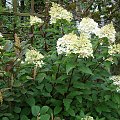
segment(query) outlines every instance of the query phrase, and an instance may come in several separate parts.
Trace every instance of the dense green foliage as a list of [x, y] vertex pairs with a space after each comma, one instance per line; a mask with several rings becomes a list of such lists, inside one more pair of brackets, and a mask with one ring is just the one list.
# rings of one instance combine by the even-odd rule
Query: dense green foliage
[[[60, 38], [65, 34], [73, 32], [79, 35], [77, 30], [75, 21], [70, 22], [70, 23], [64, 20], [58, 20], [56, 24], [51, 25], [46, 23], [39, 27], [36, 24], [34, 27], [34, 42], [32, 45], [29, 39], [32, 36], [23, 34], [24, 31], [17, 31], [21, 36], [22, 34], [21, 40], [16, 36], [14, 42], [4, 38], [0, 38], [0, 45], [5, 47], [2, 48], [4, 49], [0, 49], [0, 103], [1, 101], [0, 110], [0, 119], [3, 120], [81, 120], [85, 115], [91, 116], [96, 120], [119, 120], [120, 116], [120, 94], [116, 90], [116, 86], [114, 86], [109, 78], [111, 75], [111, 70], [112, 62], [105, 60], [109, 58], [108, 49], [109, 43], [107, 38], [103, 38], [102, 41], [104, 41], [102, 45], [100, 40], [97, 36], [93, 35], [91, 40], [93, 47], [94, 53], [94, 57], [88, 58], [79, 58], [77, 54], [72, 54], [67, 56], [63, 55], [58, 55], [56, 49], [56, 43], [59, 37]], [[32, 64], [22, 63], [23, 60], [24, 62], [26, 49], [31, 48], [31, 47], [41, 52], [44, 56], [44, 64], [42, 68], [36, 67]], [[118, 61], [119, 55], [115, 55], [113, 59], [116, 65]], [[18, 21], [17, 27], [21, 26], [19, 19]], [[96, 16], [92, 16], [98, 20], [99, 18], [95, 17], [99, 14], [96, 13]], [[8, 26], [8, 29], [13, 29], [12, 26]], [[16, 46], [16, 41], [21, 43]], [[23, 25], [27, 26], [28, 22]], [[44, 5], [44, 1], [40, 3]]]
[[[3, 102], [1, 105], [1, 111], [0, 115], [2, 119], [8, 119], [6, 118], [18, 120], [17, 119], [25, 120], [29, 119], [36, 120], [40, 116], [42, 120], [47, 120], [52, 119], [52, 116], [67, 120], [68, 119], [74, 120], [78, 120], [82, 117], [87, 114], [92, 116], [98, 120], [101, 118], [101, 120], [113, 120], [111, 119], [117, 120], [120, 116], [120, 95], [116, 91], [115, 87], [111, 83], [113, 82], [109, 80], [110, 73], [110, 69], [111, 61], [104, 61], [108, 58], [107, 48], [100, 45], [98, 38], [94, 36], [92, 40], [93, 40], [93, 49], [100, 49], [102, 50], [100, 55], [98, 50], [95, 50], [94, 54], [95, 58], [79, 58], [74, 54], [69, 56], [57, 55], [55, 45], [57, 39], [62, 36], [63, 32], [66, 33], [74, 29], [74, 24], [65, 23], [65, 20], [62, 24], [59, 20], [59, 24], [55, 24], [54, 27], [50, 25], [49, 29], [46, 29], [47, 33], [47, 37], [52, 39], [51, 43], [47, 43], [50, 47], [51, 50], [47, 51], [43, 51], [43, 54], [46, 54], [44, 59], [45, 65], [41, 68], [34, 69], [33, 65], [24, 64], [20, 64], [20, 60], [18, 60], [14, 51], [14, 44], [9, 41], [5, 43], [5, 39], [1, 39], [1, 43], [6, 45], [5, 46], [2, 52], [1, 61], [1, 68], [2, 72], [0, 77], [2, 79], [0, 84], [2, 92], [3, 98]], [[24, 42], [21, 42], [21, 51], [24, 55], [24, 50], [31, 45]], [[36, 47], [42, 48], [42, 44], [37, 43]], [[106, 38], [105, 40], [104, 46], [108, 44]], [[40, 39], [46, 39], [41, 36]], [[64, 27], [61, 28], [61, 23]], [[22, 60], [24, 56], [20, 59]], [[69, 26], [69, 28], [65, 26]], [[103, 60], [103, 56], [105, 59]]]

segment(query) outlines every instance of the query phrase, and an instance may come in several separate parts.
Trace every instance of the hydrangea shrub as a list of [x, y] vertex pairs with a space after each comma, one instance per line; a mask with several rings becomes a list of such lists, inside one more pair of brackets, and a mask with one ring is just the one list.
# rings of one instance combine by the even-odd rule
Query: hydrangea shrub
[[[50, 20], [48, 24], [48, 28], [42, 25], [43, 29], [40, 31], [41, 35], [40, 40], [44, 40], [44, 42], [40, 44], [36, 40], [38, 46], [46, 45], [38, 49], [33, 45], [32, 46], [26, 41], [20, 42], [19, 50], [20, 54], [16, 56], [15, 49], [15, 43], [4, 39], [4, 36], [0, 38], [0, 76], [1, 80], [0, 87], [0, 104], [1, 102], [0, 110], [1, 108], [0, 117], [2, 119], [19, 120], [118, 120], [120, 117], [120, 101], [119, 84], [120, 76], [112, 76], [111, 72], [111, 68], [112, 64], [117, 64], [117, 60], [120, 56], [120, 45], [115, 43], [115, 36], [116, 32], [113, 23], [108, 24], [104, 26], [100, 27], [98, 23], [91, 18], [87, 17], [83, 18], [78, 22], [72, 21], [73, 17], [71, 13], [56, 3], [52, 3], [52, 6], [49, 12], [50, 16]], [[41, 19], [36, 17], [31, 16], [30, 25], [35, 25], [36, 28], [37, 26], [36, 22], [41, 24]]]

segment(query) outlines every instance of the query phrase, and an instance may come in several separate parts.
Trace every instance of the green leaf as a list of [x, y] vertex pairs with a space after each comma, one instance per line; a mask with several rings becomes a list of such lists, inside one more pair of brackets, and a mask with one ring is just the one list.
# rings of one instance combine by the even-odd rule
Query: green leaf
[[47, 97], [51, 97], [50, 93], [43, 91], [42, 94], [43, 96]]
[[71, 99], [63, 99], [63, 102], [66, 109], [67, 111], [70, 107], [70, 105], [72, 101]]
[[73, 109], [71, 108], [70, 107], [67, 111], [71, 116], [75, 116], [75, 113]]
[[40, 84], [40, 85], [36, 87], [38, 89], [42, 91], [44, 87], [44, 84]]
[[46, 74], [44, 73], [40, 73], [36, 76], [36, 80], [40, 83], [43, 81], [46, 76]]
[[66, 66], [66, 70], [67, 76], [69, 72], [74, 68], [75, 68], [75, 64], [70, 63], [72, 62], [67, 62]]
[[31, 111], [32, 109], [32, 114], [35, 116], [37, 116], [40, 111], [40, 107], [38, 106], [32, 106]]
[[109, 100], [111, 96], [109, 95], [105, 95], [104, 97], [106, 102], [107, 101]]
[[36, 120], [36, 117], [34, 117], [30, 120]]
[[8, 117], [3, 117], [2, 120], [9, 120]]
[[83, 83], [78, 82], [74, 82], [73, 86], [74, 88], [85, 89], [85, 84]]
[[64, 85], [59, 85], [55, 87], [57, 93], [58, 92], [61, 94], [65, 94], [67, 91], [67, 87]]
[[22, 85], [20, 81], [16, 80], [16, 82], [15, 80], [13, 86], [16, 87], [20, 87]]
[[22, 115], [20, 120], [28, 120], [28, 117], [26, 115]]
[[33, 78], [29, 76], [27, 76], [25, 77], [29, 80], [33, 80]]
[[[19, 114], [14, 114], [14, 119], [17, 120], [19, 119]], [[20, 114], [20, 116], [21, 116], [21, 115]]]
[[82, 117], [77, 115], [76, 118], [77, 120], [81, 120]]
[[83, 117], [85, 116], [85, 114], [83, 110], [80, 110], [80, 116]]
[[9, 97], [9, 98], [4, 99], [7, 101], [14, 101], [14, 98], [13, 97]]
[[78, 96], [76, 97], [79, 102], [82, 103], [82, 96]]
[[41, 115], [40, 118], [40, 120], [50, 120], [50, 115], [48, 114], [44, 114], [46, 115]]
[[55, 106], [59, 106], [63, 103], [62, 102], [61, 100], [57, 100], [52, 98], [51, 100], [50, 100], [53, 105]]
[[12, 113], [4, 113], [4, 116], [8, 117], [12, 116]]
[[3, 49], [7, 51], [8, 52], [12, 49], [13, 45], [12, 41], [8, 40], [7, 40], [5, 45]]
[[109, 107], [105, 104], [101, 104], [99, 105], [95, 108], [97, 112], [101, 113], [102, 112], [110, 112], [111, 111]]
[[40, 111], [40, 114], [45, 114], [49, 109], [49, 107], [47, 106], [43, 106]]
[[45, 87], [48, 92], [51, 92], [52, 90], [52, 85], [48, 83], [47, 84], [46, 82]]
[[15, 113], [20, 113], [21, 112], [21, 108], [17, 107], [15, 107], [14, 110]]
[[105, 69], [109, 72], [110, 72], [111, 64], [111, 62], [107, 61], [105, 63], [104, 61]]
[[35, 105], [35, 100], [32, 96], [31, 98], [26, 99], [26, 103], [30, 105], [31, 107]]
[[80, 68], [79, 66], [79, 70], [84, 73], [90, 74], [94, 75], [93, 74], [90, 68], [84, 65], [83, 64]]
[[120, 104], [120, 95], [118, 94], [114, 94], [113, 99], [115, 100], [112, 100], [116, 103]]
[[22, 95], [23, 93], [24, 95], [27, 91], [27, 89], [23, 88], [21, 90]]
[[71, 91], [68, 95], [67, 97], [70, 98], [74, 98], [76, 96], [81, 94], [81, 92], [79, 91]]
[[60, 117], [55, 117], [54, 120], [61, 120]]
[[105, 120], [105, 116], [104, 118], [99, 118], [101, 119], [98, 118], [97, 120]]
[[27, 117], [30, 113], [32, 111], [28, 108], [30, 107], [25, 107], [25, 108], [21, 110], [21, 115], [26, 115]]
[[57, 105], [54, 109], [54, 115], [57, 115], [59, 112], [60, 114], [60, 112], [62, 109], [62, 107], [58, 106]]
[[58, 78], [57, 79], [56, 83], [60, 83], [64, 81], [62, 80], [65, 80], [68, 76], [65, 74], [66, 75], [62, 75]]

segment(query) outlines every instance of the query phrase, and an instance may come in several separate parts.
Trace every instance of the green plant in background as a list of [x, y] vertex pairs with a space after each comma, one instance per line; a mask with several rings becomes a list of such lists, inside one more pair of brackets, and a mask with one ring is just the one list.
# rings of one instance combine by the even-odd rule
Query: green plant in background
[[[0, 118], [8, 120], [49, 120], [104, 120], [119, 120], [120, 114], [120, 97], [118, 87], [119, 89], [119, 77], [112, 77], [110, 70], [112, 64], [117, 64], [117, 60], [120, 56], [119, 57], [120, 51], [119, 44], [115, 44], [115, 34], [116, 32], [114, 28], [113, 23], [111, 23], [102, 27], [99, 27], [98, 23], [92, 19], [88, 17], [83, 18], [80, 22], [72, 20], [73, 19], [68, 19], [70, 14], [63, 8], [56, 4], [53, 4], [53, 8], [56, 13], [54, 17], [50, 13], [50, 20], [53, 20], [54, 22], [47, 23], [48, 27], [44, 22], [38, 29], [38, 24], [34, 24], [35, 32], [39, 32], [39, 36], [34, 36], [36, 41], [31, 47], [28, 41], [21, 41], [15, 33], [15, 42], [7, 41], [1, 37], [0, 40], [0, 45], [4, 47], [0, 47], [0, 76], [1, 80], [0, 85], [0, 104], [1, 102], [0, 111]], [[57, 9], [62, 9], [63, 14], [61, 15], [57, 13]], [[40, 21], [35, 19], [34, 23]]]

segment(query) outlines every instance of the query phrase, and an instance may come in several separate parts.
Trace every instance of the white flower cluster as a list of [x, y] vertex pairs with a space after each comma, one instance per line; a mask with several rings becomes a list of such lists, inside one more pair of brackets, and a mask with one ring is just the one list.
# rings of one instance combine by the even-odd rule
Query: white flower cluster
[[43, 24], [45, 22], [41, 20], [43, 19], [36, 17], [38, 16], [30, 16], [30, 24], [33, 25], [37, 23]]
[[83, 34], [79, 35], [81, 36], [79, 38], [76, 34], [72, 33], [68, 33], [70, 34], [65, 35], [61, 38], [58, 39], [57, 44], [57, 50], [58, 54], [62, 54], [62, 53], [67, 55], [72, 53], [80, 55], [78, 56], [82, 58], [88, 57], [87, 58], [91, 56], [92, 58], [93, 56], [93, 52], [92, 45], [89, 39]]
[[99, 38], [107, 37], [108, 38], [110, 43], [114, 43], [115, 41], [115, 36], [116, 32], [114, 27], [113, 24], [114, 23], [111, 23], [109, 24], [102, 27], [101, 26], [101, 30], [100, 28], [96, 33], [97, 36], [98, 34]]
[[0, 37], [3, 37], [2, 34], [3, 33], [0, 33]]
[[94, 120], [94, 118], [90, 116], [86, 116], [86, 117], [80, 119], [83, 120]]
[[73, 53], [76, 53], [74, 54], [78, 53], [80, 55], [78, 56], [84, 58], [87, 57], [85, 58], [92, 57], [93, 57], [93, 51], [91, 42], [87, 37], [85, 34], [81, 34], [77, 41], [76, 41], [74, 45], [74, 49]]
[[66, 35], [65, 35], [61, 38], [58, 39], [57, 44], [57, 50], [58, 54], [60, 54], [65, 53], [66, 55], [72, 53], [74, 48], [73, 42], [74, 44], [76, 40], [77, 42], [78, 38], [76, 35], [77, 34], [70, 33]]
[[42, 60], [44, 57], [42, 54], [35, 50], [30, 50], [28, 49], [25, 55], [26, 59], [25, 57], [25, 62], [27, 62], [29, 64], [34, 64], [39, 67], [41, 68], [43, 64], [44, 64]]
[[115, 45], [110, 45], [108, 52], [110, 55], [119, 54], [120, 54], [120, 44], [113, 44]]
[[94, 33], [95, 33], [95, 32], [98, 28], [98, 23], [96, 23], [93, 19], [86, 17], [85, 19], [84, 17], [80, 23], [77, 23], [77, 25], [78, 31], [83, 33], [83, 32], [89, 35], [89, 34]]
[[49, 13], [51, 17], [50, 20], [50, 24], [57, 23], [55, 22], [59, 19], [66, 19], [69, 23], [71, 21], [73, 17], [72, 15], [73, 14], [69, 12], [58, 4], [53, 2], [52, 3], [52, 7], [50, 9]]
[[110, 76], [110, 80], [112, 80], [114, 85], [118, 86], [117, 87], [116, 91], [117, 90], [118, 93], [120, 90], [120, 75], [116, 75], [111, 77]]
[[77, 28], [80, 33], [82, 32], [83, 33], [87, 34], [90, 39], [92, 33], [93, 34], [94, 34], [100, 38], [107, 37], [108, 38], [110, 43], [116, 42], [115, 41], [115, 36], [116, 32], [114, 27], [113, 24], [114, 23], [111, 23], [100, 28], [98, 27], [98, 23], [96, 23], [93, 19], [86, 17], [85, 19], [84, 17], [80, 23], [77, 22]]

